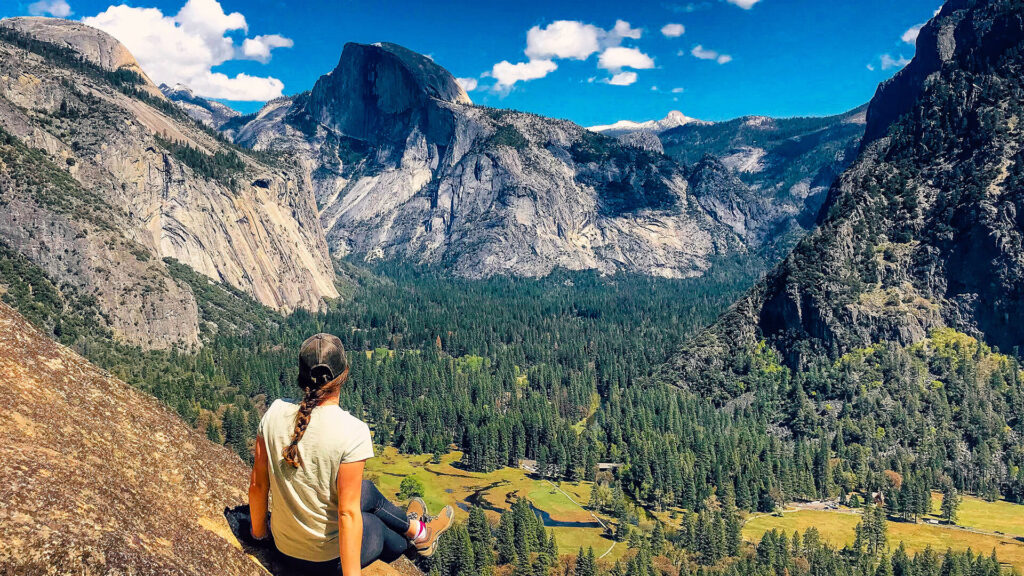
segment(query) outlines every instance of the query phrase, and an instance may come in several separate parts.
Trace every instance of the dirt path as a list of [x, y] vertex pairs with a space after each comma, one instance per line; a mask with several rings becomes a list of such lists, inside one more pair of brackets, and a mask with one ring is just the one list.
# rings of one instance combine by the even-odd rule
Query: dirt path
[[[569, 494], [563, 490], [556, 484], [547, 479], [543, 480], [550, 485], [574, 504], [594, 518], [602, 527], [606, 532], [611, 533], [611, 529], [604, 521], [591, 511], [587, 509], [579, 503]], [[607, 556], [614, 548], [616, 543], [613, 539], [611, 546], [602, 554], [597, 559], [601, 559]], [[528, 471], [533, 472], [535, 471], [524, 466], [523, 468]]]

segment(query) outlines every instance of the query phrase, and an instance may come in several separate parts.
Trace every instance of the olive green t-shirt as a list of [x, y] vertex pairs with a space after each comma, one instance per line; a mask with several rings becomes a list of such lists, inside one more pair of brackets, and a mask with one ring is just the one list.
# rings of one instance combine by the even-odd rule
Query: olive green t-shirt
[[298, 404], [288, 400], [276, 400], [260, 422], [259, 433], [265, 441], [269, 462], [271, 502], [271, 531], [278, 551], [295, 558], [316, 562], [329, 561], [339, 557], [339, 545], [337, 477], [339, 464], [364, 460], [374, 457], [372, 441], [368, 425], [336, 405], [320, 406], [312, 411], [309, 424], [297, 447], [303, 464], [298, 470], [283, 460], [282, 453], [291, 441]]

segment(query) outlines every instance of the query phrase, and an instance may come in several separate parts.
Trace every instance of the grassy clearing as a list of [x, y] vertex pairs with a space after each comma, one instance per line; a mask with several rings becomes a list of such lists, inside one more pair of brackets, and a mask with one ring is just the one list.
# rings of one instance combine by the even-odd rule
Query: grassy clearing
[[[954, 527], [921, 523], [888, 522], [888, 540], [891, 547], [896, 548], [902, 541], [909, 552], [920, 552], [928, 546], [940, 552], [949, 548], [959, 551], [970, 549], [977, 553], [989, 554], [994, 549], [1002, 562], [1024, 570], [1024, 542], [1011, 537], [976, 533]], [[804, 532], [809, 527], [816, 527], [825, 540], [838, 547], [854, 542], [854, 528], [860, 520], [860, 515], [849, 511], [831, 511], [799, 510], [786, 513], [782, 516], [760, 516], [752, 518], [743, 528], [744, 539], [756, 543], [766, 531], [777, 528], [790, 533], [794, 531]]]
[[[964, 496], [958, 511], [957, 524], [968, 527], [988, 532], [1001, 532], [1007, 535], [1024, 537], [1024, 506], [1004, 501], [989, 502], [973, 496]], [[942, 497], [940, 493], [932, 493], [932, 510], [936, 513], [930, 517], [938, 521]]]
[[[507, 510], [516, 494], [529, 498], [536, 507], [547, 512], [555, 522], [592, 522], [592, 517], [546, 482], [529, 478], [522, 469], [503, 468], [490, 473], [469, 472], [453, 466], [462, 458], [462, 452], [453, 452], [442, 457], [440, 464], [432, 464], [430, 455], [404, 455], [389, 447], [376, 457], [367, 462], [367, 477], [372, 479], [385, 495], [396, 500], [402, 478], [409, 475], [417, 477], [424, 485], [424, 499], [431, 511], [440, 510], [443, 506], [464, 503], [477, 491], [487, 506], [500, 510]], [[596, 554], [600, 556], [612, 545], [612, 541], [604, 537], [601, 528], [553, 527], [561, 554], [575, 554], [580, 547], [593, 547]], [[585, 504], [590, 498], [591, 482], [557, 484], [579, 504]], [[627, 546], [619, 544], [605, 560], [613, 560], [623, 557]], [[468, 516], [468, 512], [456, 507], [456, 519], [465, 521]], [[495, 510], [487, 510], [488, 519], [496, 523], [499, 513]]]

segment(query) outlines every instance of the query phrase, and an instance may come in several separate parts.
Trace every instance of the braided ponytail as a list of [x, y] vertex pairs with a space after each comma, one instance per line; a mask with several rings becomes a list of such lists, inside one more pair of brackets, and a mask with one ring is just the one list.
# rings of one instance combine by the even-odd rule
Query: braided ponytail
[[346, 367], [342, 373], [336, 378], [329, 380], [330, 372], [326, 371], [311, 374], [313, 382], [304, 388], [304, 396], [297, 413], [295, 426], [290, 444], [284, 449], [282, 455], [284, 460], [296, 469], [302, 465], [302, 460], [298, 450], [298, 443], [303, 436], [310, 422], [312, 410], [319, 405], [323, 400], [337, 390], [347, 379], [350, 369]]

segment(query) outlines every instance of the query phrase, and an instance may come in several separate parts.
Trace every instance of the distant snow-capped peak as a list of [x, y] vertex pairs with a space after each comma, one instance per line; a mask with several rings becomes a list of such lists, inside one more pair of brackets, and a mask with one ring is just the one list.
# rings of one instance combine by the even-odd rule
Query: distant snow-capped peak
[[689, 117], [679, 111], [674, 110], [668, 113], [666, 117], [660, 120], [652, 120], [640, 122], [625, 120], [621, 120], [609, 125], [604, 125], [592, 126], [588, 128], [591, 131], [603, 133], [610, 135], [620, 135], [625, 133], [641, 131], [651, 131], [656, 133], [680, 126], [693, 123], [706, 123], [706, 122]]

